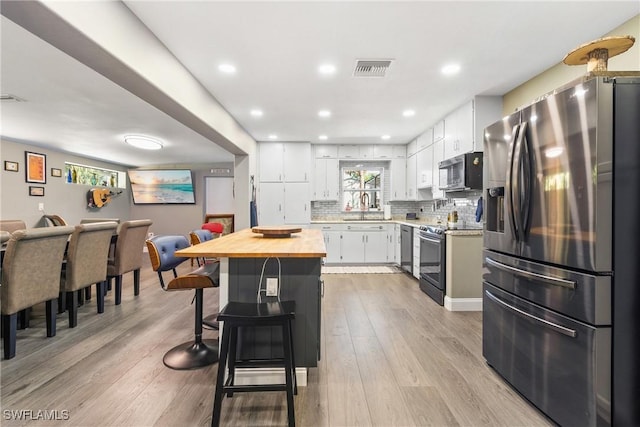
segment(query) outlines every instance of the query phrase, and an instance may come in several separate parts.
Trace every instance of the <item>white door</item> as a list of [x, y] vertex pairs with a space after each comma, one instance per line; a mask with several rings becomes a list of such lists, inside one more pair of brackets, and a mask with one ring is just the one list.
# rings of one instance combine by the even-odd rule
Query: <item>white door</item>
[[299, 142], [301, 143], [286, 143], [284, 146], [284, 153], [283, 166], [284, 176], [283, 180], [287, 182], [308, 182], [310, 179], [311, 145], [308, 143]]
[[221, 214], [234, 213], [234, 177], [205, 177], [205, 198], [206, 214]]
[[365, 263], [365, 252], [364, 233], [357, 231], [346, 231], [342, 233], [342, 263]]
[[263, 142], [258, 144], [259, 150], [259, 182], [281, 182], [284, 180], [283, 173], [283, 159], [284, 147], [283, 143]]
[[382, 230], [364, 233], [365, 241], [365, 262], [370, 263], [385, 263], [387, 260], [387, 233]]

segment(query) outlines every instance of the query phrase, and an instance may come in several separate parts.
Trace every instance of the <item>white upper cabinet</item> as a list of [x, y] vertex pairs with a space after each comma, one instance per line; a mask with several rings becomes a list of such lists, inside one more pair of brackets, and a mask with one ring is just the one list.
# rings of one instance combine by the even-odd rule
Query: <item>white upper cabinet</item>
[[414, 155], [406, 159], [406, 190], [407, 200], [418, 200], [417, 187], [417, 181], [416, 176], [417, 168], [417, 156]]
[[432, 195], [432, 199], [441, 199], [446, 197], [444, 191], [439, 189], [440, 172], [439, 171], [439, 164], [444, 158], [444, 140], [440, 140], [433, 144], [432, 148], [433, 150], [433, 156]]
[[413, 139], [415, 140], [413, 140], [407, 144], [406, 151], [406, 157], [408, 158], [416, 154], [417, 150], [417, 140]]
[[284, 166], [284, 143], [268, 142], [259, 143], [259, 180], [262, 182], [282, 182], [284, 179], [283, 164]]
[[483, 151], [483, 131], [485, 127], [500, 119], [502, 112], [502, 102], [500, 97], [486, 96], [477, 96], [473, 100], [466, 103], [461, 106], [445, 118], [445, 135], [444, 158], [447, 159], [465, 153], [477, 151]]
[[417, 188], [422, 189], [431, 187], [433, 182], [433, 143], [424, 149], [418, 152], [417, 157]]
[[393, 147], [390, 145], [374, 145], [373, 148], [373, 158], [376, 159], [391, 159], [393, 156]]
[[284, 146], [284, 182], [309, 182], [310, 178], [311, 147], [310, 143], [299, 143], [286, 143]]
[[395, 158], [390, 160], [390, 182], [391, 188], [390, 201], [397, 201], [406, 200], [406, 159], [402, 158]]
[[338, 148], [338, 157], [341, 159], [356, 159], [360, 158], [360, 151], [358, 145], [340, 145]]
[[405, 159], [406, 157], [406, 145], [393, 145], [392, 148], [392, 157], [396, 159]]
[[444, 139], [445, 133], [445, 124], [444, 120], [441, 120], [434, 125], [432, 129], [433, 135], [433, 142], [436, 142], [440, 140]]
[[259, 182], [308, 182], [310, 178], [309, 173], [311, 166], [311, 147], [310, 143], [300, 142], [289, 142], [285, 143], [275, 142], [263, 142], [259, 144]]
[[432, 145], [433, 141], [433, 128], [429, 128], [427, 131], [422, 134], [416, 139], [417, 141], [417, 151], [419, 152], [429, 146]]
[[338, 145], [314, 145], [315, 151], [315, 158], [338, 158]]
[[359, 158], [362, 159], [373, 159], [374, 157], [374, 146], [370, 145], [361, 145], [357, 147], [359, 148]]
[[315, 167], [313, 185], [313, 196], [312, 200], [339, 200], [339, 179], [340, 175], [338, 159], [324, 158], [315, 159]]

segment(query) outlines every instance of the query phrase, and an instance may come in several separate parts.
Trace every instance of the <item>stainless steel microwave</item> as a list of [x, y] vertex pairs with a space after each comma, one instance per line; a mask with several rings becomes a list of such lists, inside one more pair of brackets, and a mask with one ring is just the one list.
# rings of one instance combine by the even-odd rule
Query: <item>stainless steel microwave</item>
[[483, 181], [482, 179], [483, 169], [483, 152], [473, 152], [460, 155], [450, 159], [445, 160], [439, 163], [439, 189], [447, 191], [481, 190]]

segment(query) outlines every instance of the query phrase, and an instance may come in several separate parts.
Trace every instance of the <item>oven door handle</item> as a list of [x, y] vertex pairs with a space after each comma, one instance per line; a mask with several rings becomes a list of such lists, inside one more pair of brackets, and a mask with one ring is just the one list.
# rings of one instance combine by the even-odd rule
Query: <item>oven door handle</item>
[[419, 238], [420, 240], [424, 240], [432, 243], [441, 244], [441, 240], [433, 239], [420, 235]]
[[494, 260], [488, 257], [485, 258], [486, 263], [497, 268], [514, 274], [521, 277], [538, 280], [552, 285], [564, 287], [575, 290], [576, 286], [576, 282], [574, 281], [553, 277], [532, 272], [519, 269]]
[[505, 308], [524, 318], [531, 320], [535, 322], [543, 324], [544, 326], [564, 335], [574, 338], [577, 336], [577, 332], [574, 330], [557, 324], [538, 317], [530, 314], [507, 303], [503, 301], [494, 295], [490, 291], [485, 290], [485, 295], [490, 299]]

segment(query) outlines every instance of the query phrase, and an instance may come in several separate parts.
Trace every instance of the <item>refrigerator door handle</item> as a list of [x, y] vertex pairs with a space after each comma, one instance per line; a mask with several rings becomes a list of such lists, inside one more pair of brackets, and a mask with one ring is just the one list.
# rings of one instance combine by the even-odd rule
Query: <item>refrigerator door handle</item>
[[516, 139], [515, 138], [514, 158], [512, 166], [513, 170], [512, 175], [513, 183], [512, 198], [513, 202], [512, 204], [514, 221], [516, 225], [516, 230], [518, 230], [517, 240], [521, 241], [524, 239], [523, 216], [523, 204], [522, 189], [524, 184], [521, 180], [522, 176], [523, 158], [524, 158], [523, 154], [524, 150], [523, 141], [525, 135], [526, 125], [526, 121], [518, 126], [518, 133]]
[[515, 212], [514, 188], [514, 175], [513, 170], [517, 152], [516, 151], [516, 142], [520, 125], [518, 124], [513, 128], [511, 138], [511, 145], [508, 159], [507, 176], [506, 175], [505, 191], [507, 199], [507, 213], [509, 220], [511, 230], [516, 241], [518, 240], [518, 231]]
[[485, 262], [489, 265], [505, 271], [507, 271], [521, 277], [538, 280], [551, 285], [564, 287], [575, 290], [576, 286], [576, 282], [574, 281], [563, 279], [523, 270], [499, 262], [489, 257], [485, 257]]
[[521, 214], [521, 228], [522, 236], [526, 235], [529, 227], [530, 214], [531, 192], [532, 172], [528, 146], [527, 133], [528, 123], [524, 121], [521, 125], [519, 137], [521, 141], [521, 156], [522, 166], [524, 170], [524, 177], [525, 182], [521, 183], [523, 187], [523, 199], [519, 205], [519, 207]]
[[543, 324], [546, 327], [566, 336], [573, 338], [577, 337], [577, 332], [574, 330], [557, 324], [538, 317], [530, 314], [511, 305], [503, 301], [494, 295], [490, 291], [485, 290], [485, 295], [490, 299], [504, 308], [509, 310], [523, 318], [531, 320], [535, 322]]

